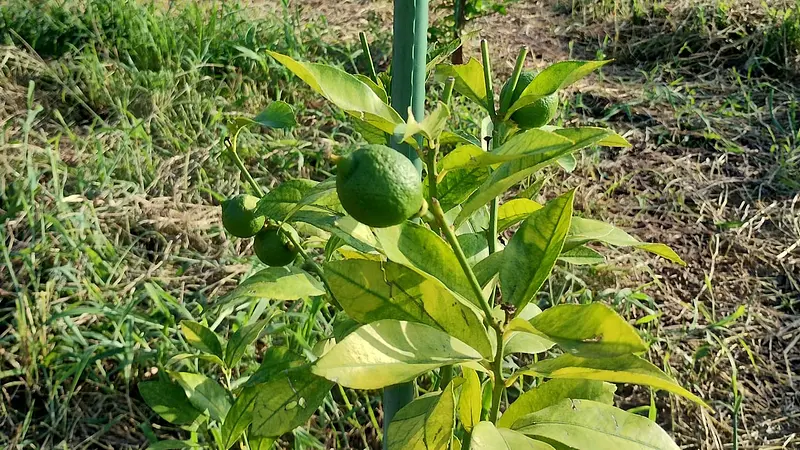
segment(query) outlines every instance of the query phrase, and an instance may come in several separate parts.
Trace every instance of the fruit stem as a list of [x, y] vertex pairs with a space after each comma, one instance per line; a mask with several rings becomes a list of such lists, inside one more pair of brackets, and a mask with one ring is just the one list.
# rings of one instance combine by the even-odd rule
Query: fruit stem
[[519, 51], [514, 70], [510, 79], [509, 80], [509, 86], [504, 97], [501, 93], [500, 104], [500, 114], [505, 114], [505, 113], [511, 105], [511, 100], [516, 89], [527, 55], [528, 49], [524, 45]]
[[483, 294], [483, 290], [467, 260], [462, 248], [445, 216], [438, 199], [432, 197], [430, 208], [448, 242], [452, 248], [476, 296], [480, 301], [480, 305], [486, 317], [487, 323], [493, 328], [502, 334], [502, 324], [494, 318], [491, 307]]
[[486, 95], [487, 109], [491, 118], [494, 120], [496, 116], [495, 102], [492, 81], [491, 65], [489, 57], [488, 47], [488, 43], [486, 39], [481, 39], [481, 52], [483, 67]]
[[231, 142], [228, 146], [228, 149], [234, 162], [259, 198], [264, 197], [264, 192], [248, 171], [238, 154], [237, 147], [238, 136], [241, 129], [239, 129], [235, 133]]
[[377, 83], [378, 81], [377, 75], [370, 49], [367, 39], [366, 33], [362, 31], [358, 33], [361, 44], [363, 52], [368, 63], [369, 75], [373, 82]]

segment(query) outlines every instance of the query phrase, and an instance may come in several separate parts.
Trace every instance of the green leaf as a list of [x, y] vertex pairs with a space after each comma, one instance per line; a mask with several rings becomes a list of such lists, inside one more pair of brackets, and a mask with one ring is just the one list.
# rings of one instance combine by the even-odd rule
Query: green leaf
[[319, 183], [314, 181], [305, 179], [295, 179], [283, 182], [274, 189], [267, 193], [259, 200], [257, 208], [257, 213], [275, 221], [283, 221], [304, 197], [310, 191]]
[[443, 331], [473, 347], [486, 357], [492, 355], [493, 348], [483, 323], [483, 318], [478, 310], [457, 297], [438, 282], [401, 265], [391, 262], [352, 259], [325, 263], [324, 268], [331, 290], [349, 316], [353, 319], [364, 324], [385, 319], [394, 319], [421, 323]]
[[254, 436], [248, 435], [248, 439], [250, 446], [250, 450], [271, 450], [277, 438], [273, 437], [259, 436]]
[[274, 52], [268, 51], [267, 53], [308, 84], [311, 88], [348, 113], [388, 133], [392, 133], [397, 125], [403, 122], [399, 114], [383, 101], [372, 89], [357, 78], [337, 68], [320, 64], [298, 62], [287, 56]]
[[292, 128], [297, 125], [293, 108], [288, 104], [282, 101], [275, 101], [253, 119], [257, 123], [268, 128], [286, 128], [284, 129]]
[[389, 98], [386, 91], [383, 86], [376, 83], [370, 78], [364, 75], [360, 74], [355, 74], [354, 77], [365, 84], [380, 98], [383, 103], [389, 104]]
[[253, 413], [256, 396], [256, 392], [255, 388], [251, 386], [242, 390], [226, 416], [221, 428], [221, 438], [224, 448], [228, 449], [234, 445], [247, 427], [253, 422]]
[[173, 366], [179, 362], [192, 359], [195, 359], [212, 363], [220, 367], [225, 367], [224, 361], [219, 357], [215, 355], [204, 353], [179, 353], [172, 356], [168, 361], [166, 365], [169, 367]]
[[481, 143], [478, 139], [470, 134], [458, 131], [445, 131], [441, 134], [439, 142], [442, 147], [457, 145], [473, 145], [480, 148]]
[[455, 91], [467, 97], [485, 109], [487, 107], [486, 92], [483, 67], [481, 63], [475, 58], [471, 58], [466, 64], [457, 65], [443, 64], [436, 66], [436, 72], [435, 79], [441, 82], [452, 76], [455, 80], [454, 87]]
[[201, 374], [185, 372], [171, 372], [171, 375], [183, 389], [190, 403], [199, 410], [207, 412], [211, 418], [219, 422], [223, 420], [231, 406], [230, 398], [226, 390], [217, 382]]
[[573, 154], [569, 154], [561, 157], [557, 159], [557, 164], [563, 168], [567, 173], [572, 173], [577, 166], [577, 160]]
[[317, 184], [312, 188], [306, 191], [301, 199], [286, 215], [282, 220], [289, 221], [294, 214], [307, 206], [312, 205], [318, 206], [329, 209], [340, 209], [341, 207], [336, 190], [336, 178], [332, 177]]
[[255, 397], [251, 429], [254, 436], [264, 436], [273, 437], [282, 435], [305, 423], [313, 414], [321, 404], [333, 385], [328, 380], [312, 374], [309, 366], [302, 367], [278, 373], [270, 381], [255, 386]]
[[[473, 266], [490, 255], [489, 248], [486, 232], [476, 232], [474, 233], [466, 233], [457, 235], [457, 239], [465, 255], [470, 266]], [[501, 245], [498, 240], [497, 245], [498, 248], [502, 248], [502, 243]]]
[[458, 404], [458, 416], [464, 429], [468, 432], [480, 421], [481, 409], [482, 409], [481, 384], [476, 371], [469, 368], [463, 367], [463, 375], [465, 379], [465, 383], [461, 387], [461, 391]]
[[550, 154], [570, 148], [574, 145], [573, 141], [553, 133], [538, 129], [532, 129], [515, 135], [500, 147], [494, 149], [490, 152], [485, 152], [479, 147], [472, 145], [462, 146], [457, 148], [442, 159], [442, 170], [449, 170], [485, 166], [490, 166], [509, 161], [516, 160], [540, 154]]
[[535, 102], [543, 97], [549, 96], [559, 90], [567, 87], [610, 61], [563, 61], [554, 64], [548, 67], [538, 74], [530, 84], [525, 89], [517, 100], [508, 108], [505, 119], [507, 119], [516, 111]]
[[502, 249], [490, 255], [476, 264], [473, 268], [473, 271], [481, 286], [484, 287], [498, 274], [504, 262], [504, 254]]
[[450, 246], [438, 235], [426, 227], [409, 222], [405, 222], [396, 226], [374, 230], [383, 252], [390, 260], [424, 273], [431, 275], [455, 292], [460, 294], [478, 306], [481, 300], [477, 298], [471, 288], [468, 280], [460, 266], [458, 260]]
[[425, 117], [421, 123], [415, 120], [413, 114], [409, 114], [407, 123], [399, 124], [393, 134], [403, 136], [403, 141], [412, 145], [416, 146], [417, 142], [413, 139], [415, 135], [420, 134], [426, 138], [429, 143], [435, 141], [442, 133], [450, 116], [450, 111], [448, 106], [442, 102], [439, 102], [435, 110]]
[[282, 373], [290, 369], [297, 368], [305, 364], [305, 360], [290, 351], [289, 347], [279, 346], [273, 346], [268, 348], [263, 357], [262, 362], [257, 370], [246, 382], [246, 386], [253, 386], [265, 383], [277, 377]]
[[[443, 210], [448, 211], [467, 200], [473, 192], [481, 186], [490, 177], [490, 169], [487, 167], [475, 167], [477, 168], [454, 170], [442, 173], [442, 178], [438, 181], [437, 186], [438, 199]], [[427, 190], [428, 183], [426, 179], [425, 185]]]
[[271, 319], [264, 319], [253, 323], [249, 324], [238, 329], [230, 338], [226, 347], [225, 356], [225, 363], [228, 368], [232, 368], [237, 365], [246, 351], [247, 347], [255, 341]]
[[504, 299], [521, 309], [534, 297], [549, 276], [563, 247], [572, 215], [574, 191], [571, 191], [545, 204], [544, 208], [534, 212], [525, 220], [504, 249], [504, 260], [500, 270], [500, 280]]
[[559, 260], [566, 263], [576, 265], [597, 265], [605, 262], [604, 256], [598, 252], [588, 247], [580, 246], [569, 250], [563, 251], [559, 257]]
[[498, 208], [498, 231], [501, 232], [515, 225], [529, 216], [534, 212], [544, 207], [537, 202], [526, 198], [518, 198], [507, 201]]
[[[532, 354], [538, 354], [546, 351], [553, 347], [555, 343], [548, 339], [539, 335], [523, 331], [514, 331], [512, 324], [506, 334], [506, 342], [504, 348], [504, 355], [508, 355], [517, 353]], [[516, 321], [522, 319], [516, 318], [512, 322]]]
[[183, 320], [180, 324], [181, 333], [189, 344], [201, 351], [222, 358], [223, 353], [222, 346], [218, 336], [209, 328], [197, 322], [188, 320]]
[[354, 131], [358, 132], [367, 143], [373, 144], [390, 145], [390, 135], [379, 128], [372, 125], [362, 120], [352, 117], [351, 116], [350, 122], [353, 127]]
[[357, 389], [376, 389], [409, 381], [426, 372], [445, 365], [482, 360], [481, 354], [459, 340], [441, 331], [426, 325], [396, 320], [382, 320], [361, 327], [349, 335], [313, 365], [313, 373], [345, 386]]
[[517, 373], [552, 378], [581, 379], [605, 381], [615, 383], [629, 383], [650, 386], [657, 389], [662, 389], [680, 395], [701, 405], [707, 406], [701, 399], [679, 385], [674, 380], [648, 361], [634, 355], [619, 356], [611, 358], [584, 358], [572, 355], [565, 354], [553, 359], [545, 360], [528, 366]]
[[526, 416], [518, 420], [514, 426], [517, 431], [529, 436], [551, 439], [577, 449], [608, 450], [675, 450], [679, 449], [666, 432], [655, 423], [644, 417], [601, 403], [588, 400], [566, 399], [557, 404]]
[[596, 127], [561, 128], [553, 127], [547, 127], [548, 130], [574, 141], [580, 141], [587, 133], [593, 135], [600, 132], [603, 136], [602, 139], [593, 141], [592, 144], [596, 144], [601, 146], [616, 147], [630, 147], [631, 145], [623, 137], [618, 135], [614, 130]]
[[148, 450], [177, 450], [191, 448], [198, 448], [201, 446], [199, 444], [186, 440], [187, 441], [179, 440], [163, 440], [152, 444], [147, 447]]
[[348, 245], [361, 252], [369, 252], [374, 250], [378, 246], [378, 242], [371, 228], [358, 222], [350, 216], [334, 214], [323, 211], [317, 211], [306, 210], [297, 212], [293, 216], [293, 221], [306, 223], [330, 233], [341, 239]]
[[480, 187], [470, 197], [463, 205], [461, 212], [454, 222], [454, 225], [458, 226], [475, 211], [497, 197], [501, 195], [511, 187], [533, 174], [542, 168], [556, 162], [558, 158], [581, 149], [602, 138], [606, 135], [604, 130], [584, 128], [580, 139], [569, 146], [553, 147], [547, 150], [537, 152], [525, 157], [506, 162], [500, 165]]
[[589, 242], [601, 242], [610, 245], [622, 247], [632, 247], [650, 252], [676, 263], [685, 266], [686, 264], [672, 249], [664, 244], [656, 243], [644, 243], [613, 225], [596, 220], [577, 217], [574, 217], [571, 224], [570, 231], [565, 248], [568, 250]]
[[552, 446], [546, 443], [534, 440], [520, 433], [507, 429], [497, 429], [493, 423], [486, 421], [482, 421], [476, 426], [471, 435], [470, 450], [554, 450]]
[[[238, 306], [255, 298], [263, 298], [277, 300], [293, 300], [325, 294], [324, 287], [319, 281], [303, 270], [292, 266], [284, 267], [270, 267], [262, 270], [248, 278], [236, 288], [217, 303], [216, 307], [220, 307], [224, 311], [233, 311]], [[223, 311], [220, 315], [226, 315]]]
[[184, 425], [193, 423], [202, 415], [201, 411], [193, 407], [183, 389], [178, 385], [172, 382], [159, 380], [157, 381], [151, 381], [139, 382], [138, 387], [139, 393], [150, 408], [165, 420], [176, 425]]
[[599, 381], [589, 380], [554, 379], [543, 383], [526, 392], [510, 405], [497, 422], [497, 427], [511, 428], [518, 419], [524, 416], [538, 411], [553, 405], [564, 399], [584, 399], [612, 405], [616, 389], [615, 385]]
[[451, 440], [455, 424], [455, 398], [453, 390], [455, 384], [451, 383], [440, 393], [428, 394], [413, 401], [398, 411], [389, 426], [387, 437], [389, 450], [413, 450], [446, 449]]
[[585, 305], [565, 304], [555, 306], [534, 317], [530, 322], [533, 327], [570, 353], [590, 357], [608, 357], [646, 352], [648, 348], [635, 329], [612, 309], [601, 303], [594, 303]]

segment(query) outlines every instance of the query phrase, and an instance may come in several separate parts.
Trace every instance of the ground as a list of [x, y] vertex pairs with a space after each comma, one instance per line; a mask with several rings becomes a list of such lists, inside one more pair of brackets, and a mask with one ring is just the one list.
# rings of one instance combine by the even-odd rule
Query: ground
[[[131, 23], [148, 34], [114, 34], [20, 19], [21, 1], [9, 6], [0, 29], [10, 45], [0, 48], [0, 315], [1, 445], [24, 448], [140, 448], [153, 436], [171, 433], [154, 422], [134, 386], [184, 343], [167, 340], [157, 314], [179, 303], [201, 308], [253, 270], [250, 249], [220, 232], [219, 199], [238, 191], [238, 177], [220, 149], [224, 113], [254, 113], [277, 97], [297, 105], [302, 127], [290, 135], [255, 135], [245, 141], [254, 152], [246, 159], [260, 182], [268, 186], [290, 177], [324, 178], [328, 169], [322, 153], [354, 143], [353, 130], [330, 119], [332, 109], [284, 74], [271, 77], [259, 61], [240, 56], [233, 46], [296, 51], [310, 60], [337, 61], [352, 71], [359, 68], [357, 31], [368, 31], [379, 67], [386, 64], [391, 1], [315, 1], [253, 2], [209, 22], [202, 6], [170, 12], [175, 29], [197, 23], [196, 35], [175, 38], [159, 19], [124, 20], [97, 7], [108, 28]], [[585, 151], [574, 173], [554, 172], [541, 197], [578, 187], [576, 207], [584, 216], [609, 220], [644, 240], [668, 243], [688, 262], [683, 268], [638, 253], [612, 252], [605, 266], [576, 274], [570, 296], [608, 301], [634, 321], [655, 313], [658, 319], [638, 324], [652, 346], [649, 357], [713, 406], [708, 411], [673, 396], [658, 394], [659, 421], [685, 449], [787, 449], [800, 447], [800, 402], [796, 379], [800, 370], [800, 137], [797, 121], [799, 12], [792, 1], [666, 2], [607, 2], [544, 0], [513, 3], [506, 14], [473, 19], [466, 27], [489, 40], [498, 76], [506, 77], [521, 44], [536, 56], [531, 68], [567, 58], [614, 58], [614, 63], [565, 94], [564, 123], [610, 126], [634, 144], [630, 149]], [[366, 419], [344, 438], [357, 448], [375, 444], [375, 427]], [[619, 392], [618, 404], [630, 408], [649, 403], [648, 391], [628, 388]], [[95, 51], [75, 51], [62, 45], [96, 40]], [[465, 47], [465, 56], [477, 56], [475, 39]], [[318, 431], [315, 436], [331, 439], [332, 432]], [[46, 30], [62, 37], [48, 42]], [[167, 5], [150, 10], [156, 18]], [[331, 420], [338, 431], [345, 419]]]

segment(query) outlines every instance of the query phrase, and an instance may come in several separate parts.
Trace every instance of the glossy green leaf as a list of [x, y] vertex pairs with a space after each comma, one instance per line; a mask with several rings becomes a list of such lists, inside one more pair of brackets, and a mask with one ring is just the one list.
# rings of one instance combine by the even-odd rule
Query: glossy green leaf
[[555, 405], [525, 416], [517, 421], [513, 427], [518, 431], [529, 436], [551, 439], [577, 449], [608, 450], [678, 450], [679, 448], [664, 430], [655, 423], [644, 417], [601, 403], [588, 400], [566, 399]]
[[388, 105], [368, 86], [355, 77], [340, 69], [321, 64], [298, 62], [287, 56], [274, 52], [268, 51], [267, 53], [308, 84], [311, 88], [348, 113], [375, 126], [388, 133], [392, 133], [395, 127], [402, 122], [401, 116]]
[[480, 353], [461, 341], [427, 325], [397, 320], [381, 320], [361, 327], [339, 343], [313, 366], [314, 373], [344, 386], [359, 389], [376, 389], [409, 381], [426, 372], [445, 365], [482, 360]]
[[[504, 349], [504, 355], [519, 353], [528, 354], [537, 354], [545, 352], [556, 344], [552, 341], [542, 336], [524, 331], [519, 331], [509, 327], [511, 331], [507, 331]], [[513, 320], [511, 326], [516, 321], [521, 319], [517, 318]]]
[[492, 422], [484, 421], [477, 424], [471, 435], [470, 450], [554, 450], [552, 446], [546, 443], [534, 440], [522, 434], [512, 430], [506, 429], [498, 429]]
[[595, 130], [588, 134], [592, 134], [599, 133], [603, 135], [602, 139], [597, 140], [591, 143], [602, 146], [615, 147], [631, 147], [630, 143], [611, 129], [600, 128], [596, 127], [561, 128], [553, 127], [548, 127], [549, 131], [577, 142], [585, 136], [587, 130]]
[[580, 128], [580, 135], [575, 136], [575, 142], [568, 146], [558, 146], [531, 154], [522, 158], [502, 163], [489, 177], [469, 198], [463, 205], [461, 212], [454, 222], [454, 225], [458, 226], [475, 211], [505, 192], [510, 188], [546, 166], [553, 164], [562, 156], [573, 153], [578, 150], [598, 141], [607, 135], [604, 129]]
[[324, 268], [331, 289], [343, 308], [352, 319], [364, 324], [385, 319], [394, 319], [422, 323], [443, 331], [473, 347], [486, 357], [492, 355], [493, 348], [483, 323], [482, 315], [477, 308], [458, 298], [437, 281], [426, 277], [404, 266], [391, 262], [352, 259], [325, 263]]
[[304, 210], [296, 213], [292, 217], [294, 221], [299, 222], [306, 223], [330, 233], [342, 240], [348, 245], [361, 252], [368, 252], [373, 250], [378, 246], [378, 242], [371, 228], [358, 222], [350, 216], [335, 214], [325, 211]]
[[405, 222], [396, 226], [374, 230], [383, 252], [390, 260], [430, 275], [437, 279], [450, 289], [476, 304], [480, 302], [470, 287], [469, 281], [460, 266], [458, 260], [450, 246], [440, 237], [427, 227], [409, 222]]
[[[489, 256], [489, 244], [487, 238], [487, 233], [481, 231], [481, 232], [458, 234], [457, 239], [465, 255], [470, 266], [473, 266], [482, 260]], [[502, 250], [502, 245], [498, 239], [497, 247]]]
[[482, 287], [484, 287], [494, 278], [498, 275], [504, 262], [504, 253], [502, 249], [490, 255], [476, 264], [473, 268], [473, 272], [475, 273], [477, 279]]
[[398, 411], [390, 424], [387, 437], [389, 450], [413, 450], [446, 449], [451, 439], [455, 425], [455, 398], [453, 390], [455, 384], [451, 383], [440, 393], [428, 394], [413, 401]]
[[506, 113], [506, 118], [510, 117], [516, 111], [535, 102], [540, 99], [567, 87], [610, 61], [563, 61], [551, 65], [538, 74], [530, 84], [525, 89], [518, 98], [508, 109]]
[[476, 371], [466, 367], [462, 367], [465, 382], [461, 385], [461, 391], [457, 408], [459, 420], [466, 431], [470, 432], [472, 429], [480, 420], [482, 406], [481, 383]]
[[436, 66], [436, 73], [435, 77], [437, 81], [444, 81], [452, 76], [455, 80], [454, 90], [459, 93], [469, 98], [483, 108], [487, 108], [486, 91], [483, 68], [482, 64], [476, 58], [472, 58], [465, 64], [458, 65], [442, 64]]
[[534, 212], [544, 207], [537, 202], [526, 198], [516, 198], [503, 203], [498, 209], [498, 231], [501, 232], [515, 225], [525, 219]]
[[223, 353], [222, 344], [216, 333], [207, 327], [197, 322], [188, 320], [183, 320], [180, 324], [180, 329], [183, 336], [186, 341], [195, 348], [203, 352], [222, 358]]
[[490, 176], [490, 171], [489, 167], [475, 167], [477, 168], [453, 170], [445, 172], [442, 177], [437, 186], [438, 199], [443, 210], [448, 211], [467, 200]]
[[351, 116], [350, 122], [354, 130], [360, 134], [365, 142], [372, 144], [390, 145], [390, 135], [379, 128], [357, 118]]
[[185, 372], [172, 372], [171, 375], [174, 379], [183, 389], [190, 403], [197, 409], [208, 413], [211, 418], [220, 422], [224, 419], [231, 406], [231, 400], [226, 390], [217, 382], [201, 374]]
[[549, 276], [562, 249], [572, 215], [574, 191], [571, 191], [545, 204], [544, 208], [533, 213], [525, 220], [504, 249], [504, 260], [500, 270], [500, 279], [504, 300], [515, 305], [519, 309], [523, 308], [536, 294]]
[[676, 383], [673, 379], [649, 362], [635, 355], [628, 355], [609, 358], [584, 358], [577, 356], [565, 354], [553, 359], [544, 360], [526, 367], [518, 372], [518, 374], [534, 375], [549, 378], [581, 379], [605, 381], [615, 383], [629, 383], [649, 386], [675, 393], [704, 406], [708, 406], [701, 399]]
[[290, 213], [311, 189], [313, 189], [318, 183], [311, 180], [303, 179], [295, 179], [283, 182], [274, 189], [267, 193], [259, 200], [257, 210], [259, 214], [275, 221], [283, 221], [286, 216]]
[[590, 357], [606, 357], [647, 352], [648, 347], [633, 327], [611, 308], [601, 303], [594, 303], [585, 305], [567, 304], [557, 305], [534, 317], [530, 322], [533, 327], [570, 353]]
[[250, 445], [250, 450], [272, 450], [275, 442], [278, 439], [274, 437], [260, 436], [253, 436], [252, 433], [248, 436], [248, 440]]
[[610, 245], [622, 247], [632, 247], [650, 252], [681, 265], [686, 265], [684, 261], [669, 247], [664, 244], [656, 243], [644, 243], [613, 225], [596, 220], [577, 217], [573, 217], [568, 239], [565, 248], [571, 249], [589, 242], [601, 242]]
[[264, 127], [284, 129], [292, 128], [297, 125], [293, 108], [288, 104], [282, 101], [276, 101], [271, 103], [268, 107], [256, 116], [253, 120]]
[[407, 123], [399, 124], [393, 134], [402, 136], [404, 141], [412, 145], [416, 145], [414, 138], [418, 133], [430, 142], [436, 141], [442, 133], [450, 116], [450, 110], [448, 106], [442, 102], [439, 102], [436, 108], [420, 122], [415, 121], [413, 114], [409, 114]]
[[563, 251], [559, 257], [559, 261], [574, 265], [597, 265], [605, 263], [605, 257], [600, 253], [588, 247], [580, 246], [569, 250]]
[[253, 420], [253, 412], [256, 396], [256, 391], [254, 387], [250, 386], [241, 391], [227, 414], [220, 430], [222, 443], [225, 449], [228, 449], [234, 445], [247, 427], [249, 427]]
[[147, 381], [138, 383], [138, 389], [140, 394], [150, 408], [165, 420], [176, 425], [184, 425], [193, 423], [202, 415], [202, 411], [195, 408], [190, 402], [183, 389], [178, 385], [172, 382], [159, 380], [157, 381]]
[[309, 365], [298, 368], [279, 372], [265, 383], [254, 386], [255, 396], [251, 429], [254, 436], [262, 436], [273, 437], [282, 435], [305, 423], [313, 414], [321, 404], [333, 385], [327, 380], [311, 373]]
[[375, 82], [370, 78], [364, 75], [360, 74], [355, 74], [354, 77], [365, 84], [380, 98], [383, 103], [389, 104], [389, 98], [385, 88], [381, 85]]
[[478, 138], [467, 133], [458, 131], [445, 131], [441, 134], [439, 142], [441, 146], [466, 145], [470, 144], [479, 147], [481, 144]]
[[318, 280], [299, 268], [291, 266], [284, 267], [270, 267], [260, 271], [243, 281], [240, 285], [218, 302], [215, 306], [231, 312], [236, 307], [255, 298], [263, 298], [277, 300], [294, 300], [307, 297], [325, 295], [324, 286]]
[[271, 319], [264, 319], [244, 326], [237, 330], [230, 338], [226, 346], [225, 353], [225, 363], [227, 367], [232, 368], [237, 365], [245, 353], [248, 346], [257, 340], [263, 330]]
[[554, 379], [543, 383], [523, 394], [508, 407], [498, 421], [497, 427], [511, 428], [518, 419], [524, 416], [538, 411], [553, 405], [564, 399], [584, 399], [612, 405], [616, 389], [615, 385], [601, 381], [568, 379]]
[[557, 164], [568, 173], [572, 173], [577, 166], [577, 160], [573, 154], [567, 154], [557, 159]]

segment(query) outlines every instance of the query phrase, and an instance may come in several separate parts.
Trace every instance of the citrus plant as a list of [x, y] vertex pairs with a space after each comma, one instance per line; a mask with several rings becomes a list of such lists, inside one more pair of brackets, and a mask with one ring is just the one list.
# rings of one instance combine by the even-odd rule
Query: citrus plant
[[[231, 125], [228, 149], [259, 201], [239, 197], [223, 207], [224, 226], [232, 236], [255, 236], [255, 254], [267, 265], [213, 305], [203, 322], [183, 321], [180, 332], [195, 352], [173, 356], [158, 380], [141, 382], [138, 390], [161, 418], [194, 431], [195, 440], [164, 445], [257, 449], [269, 449], [277, 438], [308, 422], [335, 386], [359, 390], [381, 389], [418, 380], [423, 394], [398, 411], [389, 424], [384, 440], [390, 450], [490, 449], [541, 450], [580, 449], [679, 449], [669, 436], [652, 419], [614, 407], [615, 383], [631, 383], [680, 395], [704, 406], [704, 402], [643, 357], [649, 347], [634, 327], [606, 305], [562, 303], [557, 299], [543, 311], [538, 305], [539, 294], [556, 268], [602, 263], [603, 255], [591, 243], [631, 247], [683, 264], [679, 256], [663, 244], [642, 242], [613, 225], [581, 216], [573, 208], [576, 191], [568, 191], [542, 204], [518, 193], [518, 185], [549, 166], [574, 167], [574, 153], [591, 146], [629, 146], [625, 139], [610, 129], [592, 127], [562, 128], [551, 124], [559, 92], [604, 65], [607, 61], [568, 61], [555, 63], [535, 75], [522, 72], [527, 52], [521, 51], [512, 75], [496, 100], [486, 42], [482, 43], [482, 60], [472, 59], [461, 65], [440, 64], [433, 69], [434, 79], [444, 84], [443, 95], [423, 119], [402, 119], [387, 93], [388, 73], [368, 78], [273, 52], [268, 54], [349, 116], [369, 145], [331, 159], [337, 166], [337, 175], [325, 181], [289, 180], [264, 194], [237, 155], [237, 137], [252, 124], [282, 129], [295, 123], [291, 107], [278, 101], [254, 119], [239, 118]], [[322, 337], [315, 342], [291, 334], [264, 350], [260, 367], [247, 371], [241, 358], [268, 328], [261, 299], [284, 301], [325, 299], [327, 306], [320, 306], [333, 320], [320, 325]], [[448, 131], [453, 91], [481, 107], [487, 117], [479, 134]], [[388, 145], [407, 143], [425, 164], [424, 179], [407, 159]], [[315, 237], [320, 252], [313, 252], [295, 228]], [[192, 359], [209, 366], [205, 372], [187, 369]], [[502, 243], [500, 232], [512, 236]]]

